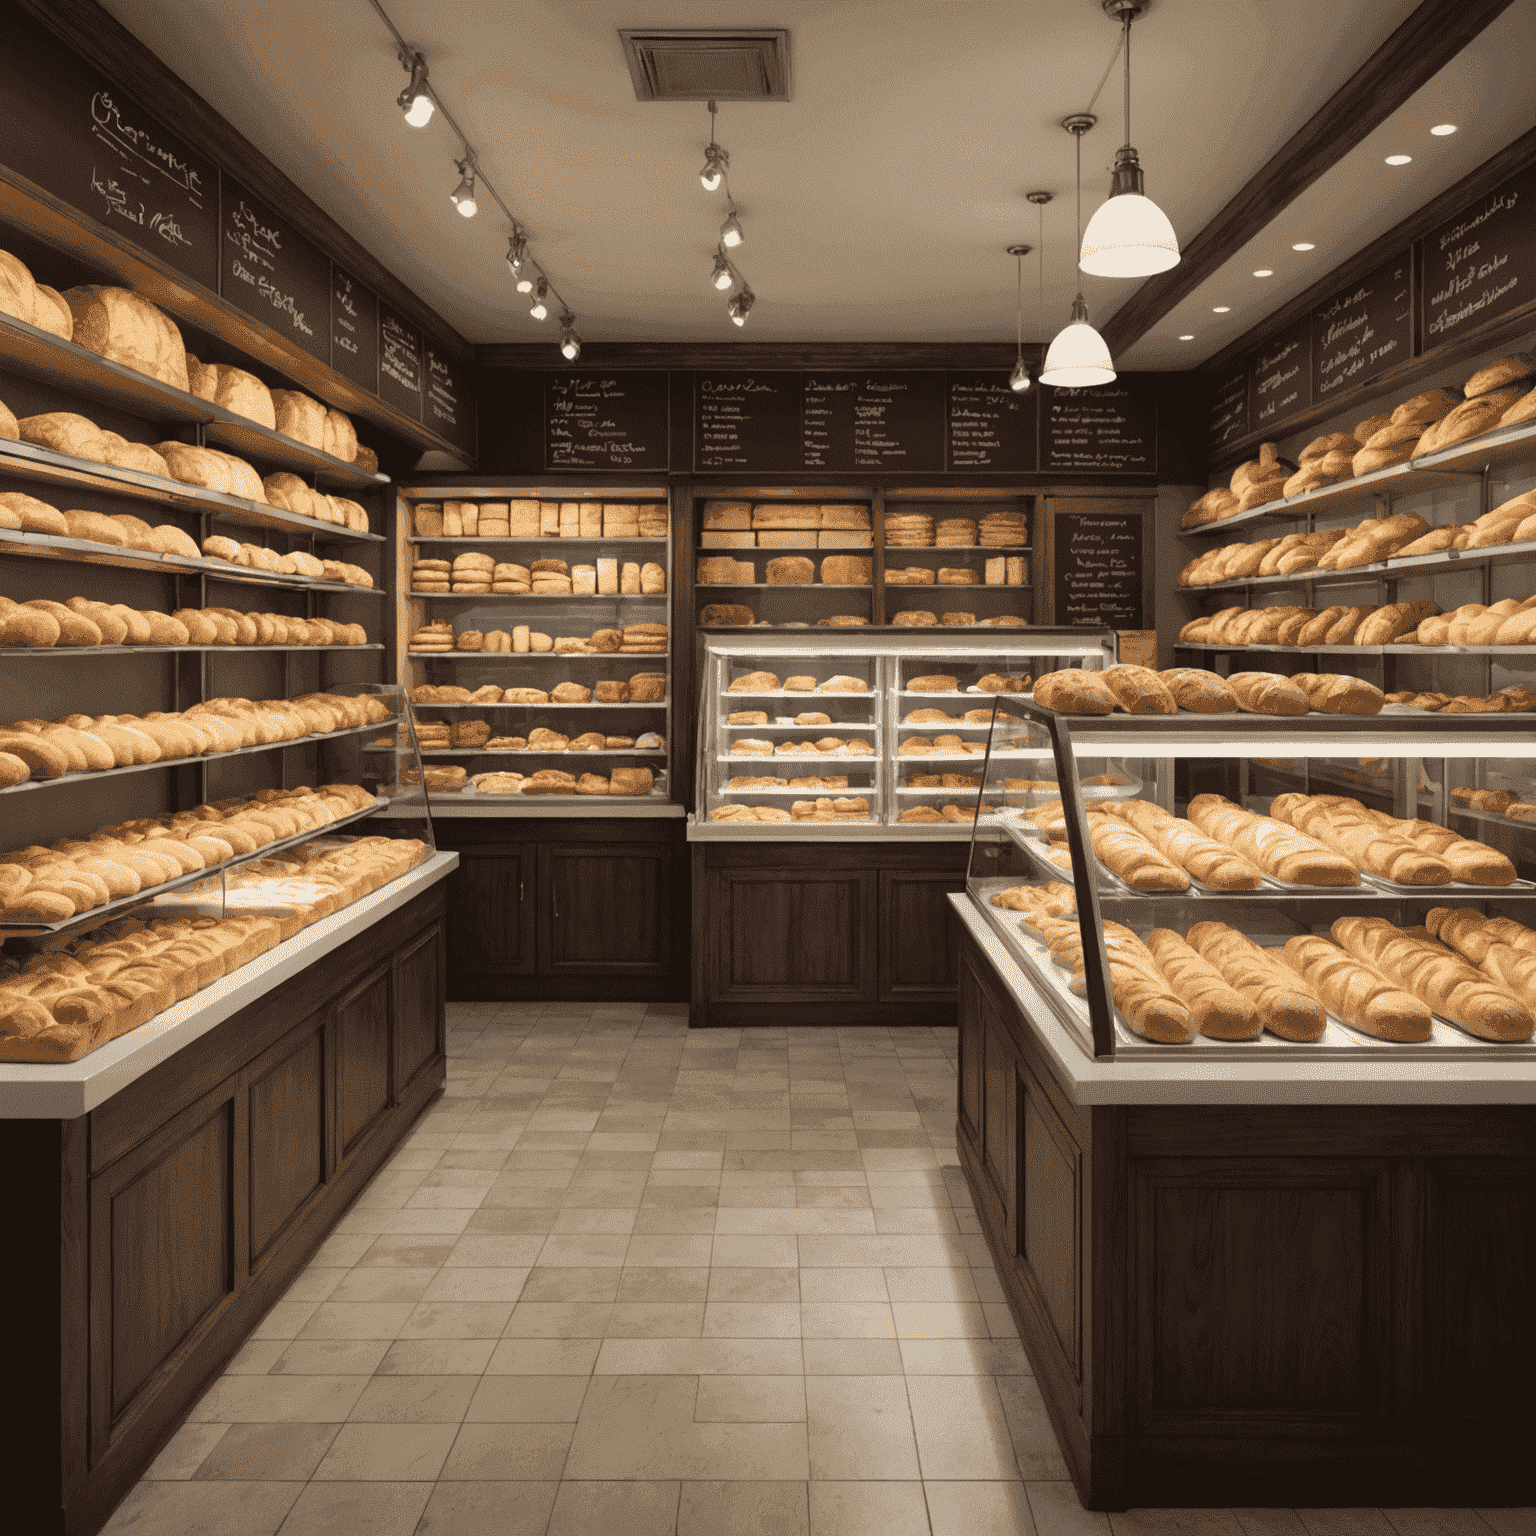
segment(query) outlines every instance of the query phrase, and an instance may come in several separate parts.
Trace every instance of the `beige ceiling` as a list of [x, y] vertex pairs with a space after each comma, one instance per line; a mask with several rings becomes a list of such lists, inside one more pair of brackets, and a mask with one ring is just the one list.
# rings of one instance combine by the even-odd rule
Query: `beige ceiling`
[[[1058, 119], [1089, 104], [1116, 44], [1098, 0], [557, 0], [384, 0], [399, 28], [428, 56], [434, 81], [473, 140], [483, 165], [531, 233], [535, 253], [578, 314], [583, 340], [1008, 340], [1014, 335], [1012, 242], [1037, 240], [1037, 215], [1022, 194], [1039, 187], [1058, 194], [1046, 212], [1044, 325], [1034, 323], [1036, 257], [1026, 258], [1026, 338], [1047, 339], [1064, 320], [1073, 292], [1073, 148]], [[390, 38], [365, 0], [105, 0], [105, 6], [227, 117], [265, 154], [473, 342], [555, 340], [552, 326], [531, 321], [502, 263], [508, 225], [490, 205], [467, 223], [449, 205], [459, 145], [440, 116], [425, 131], [408, 130], [393, 103], [403, 80]], [[1416, 6], [1416, 0], [1157, 0], [1134, 34], [1133, 134], [1154, 196], [1186, 240], [1303, 124]], [[1258, 241], [1122, 360], [1148, 368], [1194, 364], [1536, 121], [1528, 84], [1536, 58], [1536, 0], [1517, 0], [1498, 24]], [[618, 26], [781, 25], [792, 29], [793, 99], [787, 103], [724, 104], [719, 125], [747, 238], [738, 259], [759, 298], [748, 328], [732, 328], [706, 275], [725, 201], [696, 180], [709, 125], [704, 105], [637, 103], [616, 33]], [[1084, 142], [1085, 216], [1099, 203], [1121, 131], [1118, 65], [1097, 104], [1101, 124]], [[1106, 319], [1136, 284], [1084, 278], [1093, 316]], [[1415, 155], [1413, 165], [1383, 176], [1382, 134]], [[1462, 125], [1450, 140], [1425, 135], [1441, 111]], [[1307, 260], [1288, 250], [1293, 237], [1318, 241]], [[1277, 269], [1266, 285], [1245, 274], [1259, 264]]]

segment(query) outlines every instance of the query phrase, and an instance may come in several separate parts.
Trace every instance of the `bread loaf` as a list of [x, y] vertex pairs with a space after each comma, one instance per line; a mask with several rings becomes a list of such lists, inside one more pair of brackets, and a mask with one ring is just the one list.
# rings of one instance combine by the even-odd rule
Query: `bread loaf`
[[1386, 977], [1379, 970], [1317, 935], [1299, 935], [1287, 941], [1284, 950], [1287, 961], [1305, 980], [1331, 1013], [1356, 1029], [1377, 1038], [1403, 1042], [1428, 1040], [1432, 1033], [1432, 1017], [1429, 1007]]
[[1167, 858], [1135, 828], [1111, 817], [1092, 812], [1086, 817], [1094, 854], [1103, 865], [1133, 890], [1148, 892], [1183, 892], [1189, 889], [1189, 878], [1184, 870]]
[[1036, 680], [1033, 697], [1036, 704], [1054, 711], [1067, 714], [1106, 715], [1121, 707], [1119, 697], [1110, 687], [1100, 672], [1078, 669], [1066, 669], [1061, 671], [1045, 674]]
[[1354, 862], [1280, 820], [1256, 815], [1218, 795], [1202, 794], [1189, 801], [1188, 817], [1200, 830], [1244, 855], [1268, 875], [1290, 884], [1355, 887], [1360, 884], [1360, 873]]
[[1392, 604], [1377, 609], [1360, 622], [1353, 636], [1353, 643], [1361, 645], [1390, 644], [1417, 628], [1422, 620], [1437, 612], [1437, 605], [1431, 600]]
[[1293, 681], [1279, 674], [1256, 672], [1240, 672], [1230, 675], [1226, 680], [1242, 711], [1270, 715], [1298, 715], [1307, 713], [1310, 707], [1307, 696]]
[[1193, 668], [1174, 668], [1161, 671], [1158, 675], [1168, 689], [1178, 707], [1195, 713], [1212, 714], [1238, 711], [1238, 701], [1227, 681], [1215, 673]]
[[1131, 714], [1145, 715], [1149, 714], [1166, 715], [1176, 714], [1178, 706], [1166, 685], [1155, 671], [1141, 666], [1122, 664], [1108, 668], [1101, 674], [1104, 681], [1117, 698], [1121, 707]]
[[[1134, 1033], [1159, 1043], [1180, 1044], [1192, 1041], [1196, 1032], [1193, 1017], [1184, 1002], [1170, 989], [1149, 949], [1130, 930], [1117, 922], [1104, 923], [1104, 945], [1113, 1000]], [[1078, 921], [1041, 915], [1031, 917], [1032, 925], [1050, 948], [1053, 961], [1073, 971], [1072, 989], [1080, 993], [1086, 990], [1081, 929]]]
[[1263, 1021], [1256, 1005], [1237, 990], [1177, 932], [1164, 928], [1150, 930], [1144, 941], [1169, 986], [1190, 1011], [1197, 1031], [1208, 1038], [1235, 1040], [1256, 1038], [1262, 1033]]
[[1208, 887], [1226, 890], [1252, 890], [1262, 885], [1262, 872], [1249, 858], [1206, 835], [1191, 822], [1176, 817], [1161, 807], [1147, 801], [1133, 800], [1102, 802], [1102, 812], [1119, 818], [1138, 830], [1160, 853]]
[[[826, 557], [821, 561], [820, 578], [823, 585], [869, 585], [872, 580], [872, 560], [868, 557], [839, 555]], [[770, 566], [777, 565], [780, 561], [770, 561]]]
[[1462, 837], [1453, 831], [1423, 820], [1394, 818], [1386, 812], [1372, 811], [1368, 815], [1388, 832], [1405, 836], [1421, 849], [1444, 860], [1449, 867], [1453, 879], [1462, 883], [1496, 886], [1510, 885], [1517, 877], [1513, 863], [1502, 853], [1480, 842]]
[[1309, 1041], [1319, 1038], [1327, 1027], [1327, 1014], [1306, 981], [1275, 951], [1263, 949], [1241, 933], [1219, 922], [1199, 922], [1189, 929], [1186, 942], [1217, 970], [1224, 980], [1254, 1006], [1265, 1028], [1287, 1040]]
[[1351, 676], [1335, 674], [1297, 674], [1290, 680], [1305, 693], [1310, 709], [1329, 714], [1371, 715], [1379, 713], [1385, 704], [1385, 696], [1374, 684]]
[[798, 556], [772, 558], [766, 562], [766, 580], [768, 585], [800, 585], [814, 583], [816, 567], [813, 561], [806, 557]]
[[1405, 834], [1376, 822], [1361, 802], [1335, 795], [1307, 795], [1295, 793], [1278, 796], [1271, 804], [1271, 816], [1301, 830], [1342, 855], [1362, 869], [1403, 885], [1431, 885], [1448, 883], [1452, 874], [1446, 862], [1422, 848]]
[[70, 289], [62, 295], [72, 315], [73, 343], [109, 360], [155, 378], [175, 388], [190, 392], [184, 344], [177, 326], [152, 303], [130, 290], [107, 286], [89, 285]]

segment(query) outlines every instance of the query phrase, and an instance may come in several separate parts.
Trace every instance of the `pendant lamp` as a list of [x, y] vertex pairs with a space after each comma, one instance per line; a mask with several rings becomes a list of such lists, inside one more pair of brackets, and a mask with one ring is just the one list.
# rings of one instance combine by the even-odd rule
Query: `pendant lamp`
[[1009, 245], [1008, 253], [1015, 256], [1017, 263], [1016, 323], [1016, 361], [1009, 380], [1010, 388], [1017, 393], [1026, 392], [1031, 386], [1031, 376], [1022, 356], [1022, 258], [1031, 252], [1032, 247], [1026, 244]]
[[1150, 276], [1171, 269], [1181, 260], [1177, 238], [1165, 213], [1144, 194], [1144, 173], [1130, 141], [1130, 41], [1132, 20], [1144, 13], [1150, 0], [1101, 0], [1107, 14], [1123, 22], [1125, 142], [1118, 151], [1109, 196], [1092, 217], [1080, 241], [1079, 267], [1091, 275], [1122, 278]]
[[[1039, 377], [1041, 383], [1055, 387], [1081, 388], [1112, 383], [1117, 376], [1106, 344], [1089, 322], [1087, 306], [1080, 290], [1073, 303], [1070, 322], [1052, 341]], [[1091, 114], [1079, 114], [1065, 119], [1062, 126], [1072, 133], [1077, 145], [1077, 188], [1078, 230], [1081, 231], [1081, 138], [1097, 121]], [[1046, 194], [1030, 194], [1030, 201], [1045, 198]], [[1043, 201], [1041, 218], [1043, 231]]]

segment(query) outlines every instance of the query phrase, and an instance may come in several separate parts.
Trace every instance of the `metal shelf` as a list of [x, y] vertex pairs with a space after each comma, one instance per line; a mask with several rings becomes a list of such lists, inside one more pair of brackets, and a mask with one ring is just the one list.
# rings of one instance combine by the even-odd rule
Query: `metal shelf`
[[602, 652], [474, 652], [457, 650], [447, 651], [408, 651], [404, 654], [411, 659], [430, 661], [520, 661], [535, 660], [543, 662], [600, 661], [637, 661], [649, 658], [660, 661], [670, 658], [670, 651], [636, 653]]
[[163, 758], [151, 763], [125, 765], [103, 770], [72, 771], [58, 778], [32, 779], [0, 789], [0, 795], [8, 795], [156, 770], [179, 768], [237, 757], [329, 742], [364, 733], [387, 730], [390, 722], [375, 722], [369, 725], [347, 728], [337, 732], [312, 734], [272, 743], [259, 744], [223, 752], [214, 751], [175, 758]]
[[639, 536], [612, 536], [584, 537], [541, 534], [537, 535], [495, 536], [463, 535], [459, 536], [432, 536], [410, 535], [405, 542], [411, 545], [431, 545], [446, 544], [454, 546], [505, 545], [534, 545], [552, 548], [583, 545], [594, 546], [618, 544], [638, 544], [650, 548], [667, 545], [667, 535]]
[[488, 702], [465, 702], [461, 701], [438, 703], [411, 701], [412, 711], [445, 709], [460, 710], [514, 709], [531, 710], [586, 710], [590, 709], [623, 710], [637, 709], [666, 711], [667, 705], [665, 701], [630, 702], [619, 703], [590, 701], [585, 703], [548, 702], [542, 703], [523, 703], [506, 701]]
[[504, 601], [509, 600], [607, 602], [665, 602], [671, 594], [665, 592], [637, 594], [537, 594], [529, 592], [504, 593], [492, 592], [465, 593], [461, 592], [426, 592], [411, 588], [403, 595], [426, 600]]
[[225, 523], [271, 528], [310, 535], [321, 543], [385, 542], [383, 534], [353, 531], [278, 508], [139, 471], [78, 458], [36, 445], [0, 438], [0, 472], [34, 483], [94, 489], [137, 500], [163, 504], [211, 517]]
[[1480, 567], [1495, 559], [1536, 555], [1536, 540], [1523, 540], [1469, 550], [1449, 550], [1402, 558], [1395, 558], [1342, 570], [1319, 570], [1315, 568], [1281, 575], [1234, 578], [1220, 582], [1179, 586], [1178, 591], [1184, 596], [1198, 596], [1204, 593], [1265, 587], [1283, 587], [1370, 584], [1379, 578], [1390, 580], [1459, 567]]
[[349, 652], [382, 651], [385, 647], [380, 643], [371, 642], [360, 645], [303, 645], [299, 644], [243, 645], [236, 644], [214, 645], [114, 645], [38, 647], [10, 647], [0, 653], [7, 661], [24, 657], [92, 657], [125, 655], [136, 656], [193, 652], [227, 652], [245, 654], [252, 653], [301, 651], [320, 652]]
[[17, 373], [62, 390], [75, 398], [111, 407], [141, 419], [174, 426], [202, 425], [209, 443], [314, 477], [337, 488], [375, 489], [389, 478], [374, 474], [262, 426], [239, 415], [9, 316], [0, 314], [0, 360]]

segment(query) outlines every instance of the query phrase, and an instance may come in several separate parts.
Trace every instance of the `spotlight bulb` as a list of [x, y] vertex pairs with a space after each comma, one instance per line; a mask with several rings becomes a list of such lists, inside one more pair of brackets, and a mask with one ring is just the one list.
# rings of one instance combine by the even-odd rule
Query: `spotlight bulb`
[[734, 248], [744, 243], [744, 232], [737, 216], [733, 209], [721, 227], [720, 236], [721, 244], [728, 248]]
[[1027, 366], [1021, 358], [1016, 363], [1009, 380], [1010, 388], [1015, 392], [1023, 393], [1031, 387], [1031, 380]]
[[560, 350], [567, 361], [576, 361], [579, 357], [581, 348], [580, 341], [574, 329], [574, 315], [567, 310], [560, 316]]
[[478, 213], [478, 205], [475, 194], [475, 176], [472, 163], [467, 159], [456, 162], [461, 174], [459, 183], [450, 195], [451, 200], [463, 218], [472, 218]]
[[721, 185], [728, 162], [728, 153], [718, 145], [712, 142], [706, 149], [706, 161], [699, 174], [701, 184], [706, 191], [716, 191]]
[[729, 262], [722, 251], [717, 251], [711, 276], [712, 285], [718, 290], [724, 291], [732, 286], [734, 279]]
[[755, 295], [749, 287], [743, 286], [739, 293], [732, 297], [727, 306], [729, 316], [734, 324], [739, 327], [744, 326], [748, 315], [755, 301]]
[[[515, 277], [521, 276], [527, 257], [527, 240], [523, 233], [519, 232], [509, 237], [506, 261], [509, 269]], [[529, 291], [527, 288], [519, 291]]]
[[422, 56], [418, 54], [402, 55], [401, 61], [410, 71], [410, 80], [397, 98], [397, 103], [408, 125], [414, 128], [426, 127], [434, 114], [435, 104], [427, 90], [427, 66]]
[[547, 302], [548, 286], [546, 278], [540, 277], [538, 281], [534, 300], [529, 311], [531, 317], [541, 322], [547, 317], [549, 312]]

